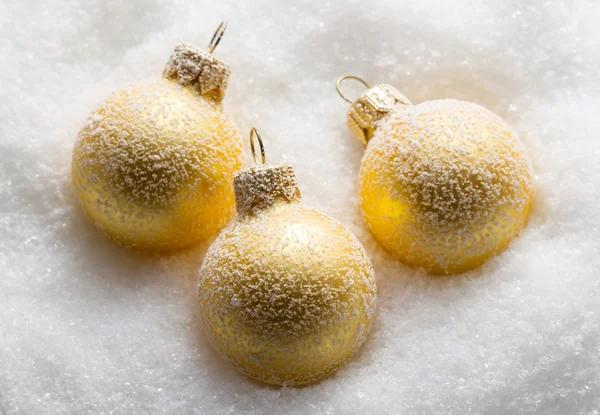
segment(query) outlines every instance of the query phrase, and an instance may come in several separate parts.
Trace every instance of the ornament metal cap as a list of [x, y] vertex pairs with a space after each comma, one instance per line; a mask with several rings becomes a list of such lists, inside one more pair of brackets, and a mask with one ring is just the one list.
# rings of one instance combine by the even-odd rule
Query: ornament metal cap
[[183, 43], [176, 47], [165, 67], [162, 74], [164, 78], [173, 79], [185, 86], [191, 85], [196, 91], [202, 95], [210, 94], [218, 103], [224, 98], [227, 87], [230, 74], [230, 68], [226, 63], [212, 55], [220, 41], [227, 27], [226, 22], [222, 22], [217, 29], [212, 38], [209, 44], [207, 52], [202, 51], [189, 44]]
[[[371, 88], [364, 80], [358, 77], [350, 75], [346, 75], [339, 78], [336, 84], [336, 88], [340, 96], [352, 105], [347, 114], [347, 122], [350, 129], [365, 146], [372, 137], [375, 130], [377, 122], [394, 109], [397, 104], [411, 105], [411, 102], [393, 86], [385, 84], [381, 84]], [[341, 91], [341, 83], [347, 79], [354, 79], [360, 82], [368, 88], [353, 102], [348, 99]]]
[[[280, 202], [290, 203], [299, 201], [301, 196], [292, 166], [286, 163], [278, 164], [267, 164], [262, 140], [257, 129], [253, 127], [250, 133], [250, 142], [254, 160], [257, 165], [234, 173], [234, 191], [237, 211], [239, 216], [244, 216], [250, 214], [256, 214]], [[254, 143], [255, 136], [258, 141], [260, 148], [261, 160], [258, 160]]]

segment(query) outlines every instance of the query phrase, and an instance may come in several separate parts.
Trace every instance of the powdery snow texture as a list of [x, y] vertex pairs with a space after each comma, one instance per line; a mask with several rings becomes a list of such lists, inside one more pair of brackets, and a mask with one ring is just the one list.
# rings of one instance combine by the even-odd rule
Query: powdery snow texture
[[[8, 2], [0, 3], [0, 280], [0, 414], [126, 413], [269, 414], [598, 414], [600, 403], [600, 208], [600, 118], [600, 4], [594, 1], [558, 2], [491, 1], [484, 4], [465, 0], [442, 3], [434, 0], [350, 2], [307, 1], [292, 7], [288, 2], [164, 2], [160, 1]], [[224, 105], [246, 139], [250, 127], [257, 126], [266, 142], [268, 161], [293, 164], [305, 204], [339, 220], [356, 234], [373, 261], [378, 287], [378, 311], [370, 337], [355, 358], [328, 379], [309, 387], [280, 389], [260, 385], [238, 374], [213, 351], [198, 325], [196, 290], [198, 271], [208, 244], [178, 254], [149, 256], [121, 248], [98, 231], [79, 208], [70, 178], [72, 146], [88, 115], [111, 92], [138, 79], [157, 79], [175, 46], [184, 41], [204, 48], [221, 19], [230, 25], [214, 55], [231, 65], [232, 72]], [[374, 242], [361, 218], [356, 181], [364, 149], [344, 124], [348, 105], [335, 93], [335, 80], [346, 72], [361, 76], [371, 83], [392, 83], [414, 103], [446, 97], [475, 102], [497, 113], [511, 125], [531, 157], [536, 176], [535, 200], [529, 226], [507, 251], [475, 271], [449, 278], [437, 278], [394, 261]], [[361, 91], [347, 82], [345, 93], [355, 96]]]

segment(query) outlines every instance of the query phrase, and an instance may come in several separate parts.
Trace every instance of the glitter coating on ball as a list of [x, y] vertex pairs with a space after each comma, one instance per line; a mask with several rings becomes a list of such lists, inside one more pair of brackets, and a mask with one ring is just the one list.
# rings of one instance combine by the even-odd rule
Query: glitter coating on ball
[[380, 120], [366, 150], [362, 163], [359, 180], [361, 205], [365, 220], [378, 242], [389, 252], [407, 264], [423, 267], [434, 273], [451, 273], [468, 271], [480, 265], [492, 256], [501, 252], [526, 224], [530, 210], [533, 193], [533, 178], [529, 160], [523, 146], [507, 124], [495, 114], [476, 104], [454, 100], [435, 100], [416, 105], [400, 105]]
[[[200, 272], [199, 287], [200, 312], [205, 331], [210, 341], [220, 354], [241, 372], [259, 381], [271, 384], [293, 386], [317, 381], [339, 367], [355, 353], [367, 336], [374, 316], [376, 291], [373, 268], [364, 250], [355, 237], [338, 222], [299, 203], [299, 194], [291, 187], [287, 193], [274, 189], [273, 180], [260, 188], [253, 187], [251, 179], [235, 183], [240, 217], [221, 233], [206, 255]], [[251, 196], [253, 188], [257, 191]]]
[[[72, 176], [80, 200], [88, 215], [96, 225], [111, 237], [125, 245], [149, 251], [165, 251], [183, 248], [209, 237], [226, 224], [234, 210], [234, 198], [232, 184], [233, 173], [243, 165], [241, 138], [232, 121], [223, 111], [216, 88], [205, 94], [189, 80], [194, 77], [188, 76], [187, 85], [166, 77], [152, 82], [138, 82], [114, 93], [97, 109], [92, 113], [80, 132], [73, 151]], [[168, 66], [174, 74], [177, 67]], [[196, 79], [203, 79], [196, 72]]]

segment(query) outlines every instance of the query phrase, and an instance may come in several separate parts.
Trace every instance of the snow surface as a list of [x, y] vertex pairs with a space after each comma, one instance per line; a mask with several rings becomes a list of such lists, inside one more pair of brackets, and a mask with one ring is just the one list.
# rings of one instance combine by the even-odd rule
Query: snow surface
[[[597, 134], [600, 128], [600, 3], [593, 1], [500, 1], [483, 3], [466, 0], [402, 2], [394, 1], [298, 2], [297, 6], [260, 0], [244, 2], [89, 1], [79, 4], [66, 0], [44, 3], [2, 1], [0, 5], [0, 294], [0, 414], [107, 413], [304, 414], [598, 414], [600, 410], [600, 146]], [[195, 309], [196, 277], [207, 245], [174, 255], [150, 256], [122, 249], [96, 230], [79, 208], [70, 179], [71, 150], [77, 133], [89, 113], [110, 92], [136, 79], [158, 77], [175, 46], [183, 41], [204, 47], [221, 19], [230, 23], [216, 54], [231, 65], [232, 75], [225, 105], [246, 138], [251, 125], [258, 127], [267, 142], [268, 160], [294, 164], [305, 203], [342, 221], [359, 237], [373, 260], [379, 287], [378, 313], [372, 335], [352, 362], [321, 383], [299, 389], [278, 389], [257, 384], [236, 373], [214, 353], [200, 329]], [[357, 74], [372, 83], [391, 82], [415, 103], [434, 98], [456, 98], [480, 103], [503, 117], [519, 134], [534, 163], [538, 182], [530, 226], [506, 252], [474, 272], [441, 279], [396, 263], [378, 247], [365, 228], [359, 211], [356, 184], [363, 147], [344, 125], [348, 104], [335, 94], [335, 78], [346, 73]]]

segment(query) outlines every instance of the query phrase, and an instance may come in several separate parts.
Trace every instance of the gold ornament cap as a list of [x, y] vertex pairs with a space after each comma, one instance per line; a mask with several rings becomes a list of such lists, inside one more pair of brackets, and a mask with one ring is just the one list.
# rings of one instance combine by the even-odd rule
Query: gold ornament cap
[[[342, 98], [352, 104], [347, 114], [347, 122], [350, 129], [365, 146], [372, 137], [375, 130], [377, 122], [393, 110], [398, 104], [411, 105], [411, 102], [393, 86], [385, 84], [381, 84], [371, 88], [365, 81], [360, 78], [353, 76], [347, 75], [338, 79], [336, 86], [338, 92]], [[341, 82], [347, 79], [354, 79], [364, 84], [368, 89], [363, 92], [358, 99], [353, 102], [346, 98], [342, 93], [340, 88]]]
[[[292, 166], [286, 163], [280, 164], [267, 164], [262, 140], [257, 130], [252, 128], [250, 135], [251, 148], [256, 166], [239, 171], [234, 174], [234, 189], [236, 208], [239, 216], [244, 216], [250, 214], [256, 214], [280, 202], [289, 203], [297, 202], [301, 199], [301, 195]], [[254, 136], [259, 140], [261, 156], [260, 164], [255, 151]]]
[[164, 68], [162, 77], [175, 80], [183, 86], [191, 86], [201, 95], [210, 94], [218, 103], [224, 98], [231, 72], [229, 67], [226, 63], [212, 55], [212, 53], [220, 41], [226, 29], [226, 23], [222, 22], [217, 29], [209, 45], [209, 50], [206, 52], [200, 50], [189, 44], [184, 43], [177, 46]]

